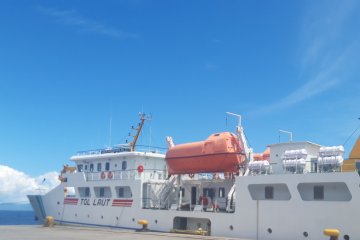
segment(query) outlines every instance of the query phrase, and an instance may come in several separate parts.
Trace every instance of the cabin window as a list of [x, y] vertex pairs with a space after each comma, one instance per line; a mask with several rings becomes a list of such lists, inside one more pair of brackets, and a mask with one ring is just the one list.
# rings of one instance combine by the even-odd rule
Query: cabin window
[[117, 195], [118, 198], [130, 198], [132, 197], [132, 193], [130, 187], [128, 186], [117, 186], [119, 187], [115, 187], [115, 188]]
[[123, 198], [124, 196], [124, 188], [119, 188], [118, 195], [119, 198]]
[[78, 189], [80, 197], [90, 197], [90, 188], [88, 187], [79, 187]]
[[78, 172], [82, 172], [83, 170], [83, 164], [78, 164]]
[[286, 184], [251, 184], [247, 187], [253, 200], [279, 200], [284, 201], [289, 200], [291, 199], [291, 195], [289, 190]]
[[90, 189], [91, 188], [87, 187], [85, 189], [85, 197], [90, 197]]
[[274, 197], [274, 187], [270, 186], [266, 186], [265, 189], [265, 199], [273, 199]]
[[312, 182], [314, 183], [309, 183], [299, 183], [297, 187], [301, 197], [305, 201], [320, 201], [318, 200], [325, 201], [349, 201], [353, 198], [345, 182]]
[[109, 171], [110, 169], [110, 162], [106, 162], [105, 167], [105, 171]]
[[360, 161], [356, 161], [355, 164], [356, 171], [357, 171], [360, 176]]
[[91, 163], [90, 166], [90, 172], [93, 172], [94, 170], [94, 164]]
[[314, 186], [314, 200], [323, 200], [324, 198], [324, 186]]
[[100, 197], [104, 197], [104, 192], [105, 194], [104, 188], [100, 188], [99, 195]]
[[100, 172], [102, 168], [101, 163], [98, 163], [97, 166], [97, 171]]
[[122, 170], [126, 170], [127, 168], [127, 161], [122, 161]]
[[220, 198], [224, 198], [225, 196], [225, 188], [219, 188], [219, 192], [218, 197]]
[[66, 196], [67, 197], [76, 197], [75, 187], [66, 187], [64, 188], [64, 192]]
[[110, 187], [94, 187], [95, 196], [98, 198], [111, 198], [112, 196]]

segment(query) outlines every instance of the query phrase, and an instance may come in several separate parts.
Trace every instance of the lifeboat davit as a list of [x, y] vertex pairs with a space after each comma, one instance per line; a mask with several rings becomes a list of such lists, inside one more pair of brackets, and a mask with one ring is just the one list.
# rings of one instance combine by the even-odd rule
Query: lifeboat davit
[[166, 158], [169, 174], [188, 174], [201, 173], [224, 172], [238, 172], [240, 166], [245, 160], [245, 156], [243, 153], [243, 148], [236, 136], [229, 132], [225, 132], [221, 133], [217, 133], [210, 136], [204, 141], [182, 144], [170, 148], [166, 154]]

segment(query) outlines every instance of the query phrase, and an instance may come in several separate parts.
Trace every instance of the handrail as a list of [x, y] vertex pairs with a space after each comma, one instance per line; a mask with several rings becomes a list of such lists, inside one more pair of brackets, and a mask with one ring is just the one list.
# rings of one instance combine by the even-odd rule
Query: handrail
[[[105, 154], [112, 153], [127, 152], [131, 152], [130, 146], [128, 145], [124, 145], [122, 146], [118, 146], [100, 149], [94, 149], [90, 150], [78, 151], [74, 156], [94, 155]], [[140, 145], [136, 145], [136, 147], [140, 147], [141, 148], [137, 148], [139, 152], [145, 152], [160, 153], [164, 153], [166, 149], [167, 148], [161, 147], [152, 146]]]
[[132, 169], [130, 170], [122, 170], [112, 171], [90, 172], [84, 172], [86, 179], [86, 181], [101, 181], [122, 180], [143, 179], [165, 180], [166, 176], [166, 172], [164, 170], [154, 169], [147, 169], [142, 172], [140, 172], [136, 169]]

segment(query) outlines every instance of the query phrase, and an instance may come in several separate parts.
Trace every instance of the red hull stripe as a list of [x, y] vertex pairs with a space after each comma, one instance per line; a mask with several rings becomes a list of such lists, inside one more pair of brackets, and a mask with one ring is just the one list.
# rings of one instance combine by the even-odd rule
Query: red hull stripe
[[77, 205], [78, 201], [78, 199], [76, 198], [65, 198], [64, 200], [64, 204]]
[[112, 203], [112, 206], [125, 207], [131, 207], [133, 202], [133, 199], [114, 199]]
[[133, 202], [132, 198], [131, 200], [123, 199], [125, 200], [118, 199], [114, 199], [113, 202]]

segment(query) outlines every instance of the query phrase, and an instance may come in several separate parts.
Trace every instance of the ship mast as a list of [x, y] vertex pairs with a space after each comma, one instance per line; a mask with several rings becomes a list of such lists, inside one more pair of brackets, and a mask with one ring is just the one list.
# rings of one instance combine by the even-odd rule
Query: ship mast
[[[136, 129], [137, 132], [136, 133], [133, 137], [134, 137], [132, 142], [130, 144], [130, 150], [132, 153], [135, 149], [135, 146], [141, 132], [143, 126], [145, 122], [145, 120], [149, 120], [144, 113], [141, 113], [140, 123], [139, 123], [137, 128]], [[133, 127], [132, 127], [133, 129], [135, 128]]]

